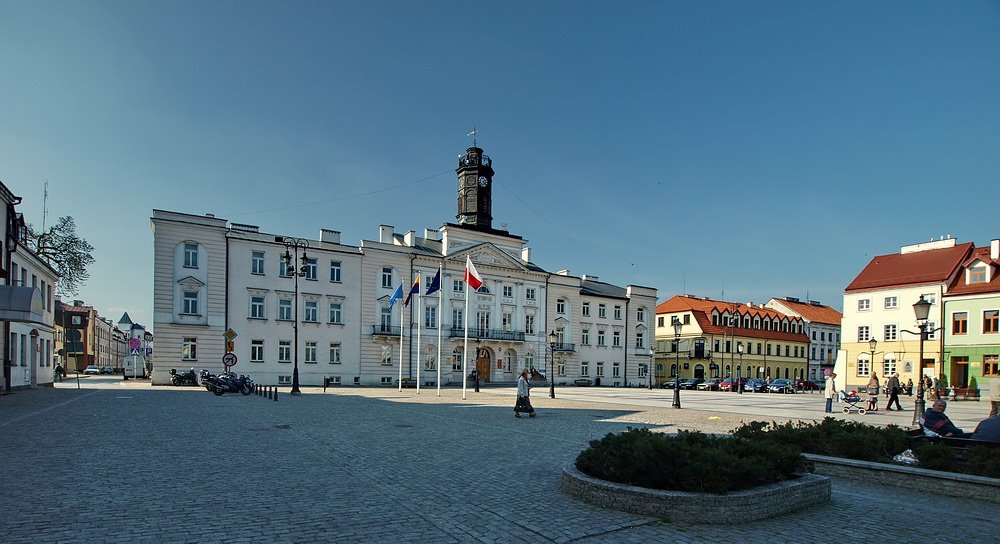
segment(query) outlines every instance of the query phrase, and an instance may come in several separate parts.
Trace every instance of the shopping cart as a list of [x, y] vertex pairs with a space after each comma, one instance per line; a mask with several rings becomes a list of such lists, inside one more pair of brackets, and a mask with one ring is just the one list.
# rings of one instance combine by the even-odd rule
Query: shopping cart
[[842, 408], [842, 412], [845, 414], [850, 414], [852, 410], [856, 410], [858, 414], [862, 415], [866, 414], [867, 409], [858, 404], [864, 400], [861, 396], [860, 397], [855, 389], [850, 392], [842, 391], [839, 394], [840, 401], [849, 405]]

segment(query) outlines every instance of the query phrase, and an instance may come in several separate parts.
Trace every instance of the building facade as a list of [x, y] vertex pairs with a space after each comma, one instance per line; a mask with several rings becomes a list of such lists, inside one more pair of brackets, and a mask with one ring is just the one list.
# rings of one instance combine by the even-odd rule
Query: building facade
[[7, 338], [9, 364], [8, 386], [13, 389], [53, 384], [54, 378], [55, 329], [54, 324], [55, 301], [54, 290], [59, 278], [58, 272], [28, 248], [23, 220], [20, 219], [19, 235], [16, 243], [10, 246], [13, 250], [10, 261], [11, 284], [30, 288], [34, 292], [33, 299], [40, 302], [41, 320], [33, 322], [10, 322]]
[[825, 370], [832, 371], [836, 360], [836, 355], [840, 349], [842, 313], [831, 307], [823, 305], [819, 302], [808, 300], [804, 302], [797, 298], [791, 297], [771, 298], [764, 306], [777, 310], [782, 313], [802, 318], [805, 325], [804, 330], [810, 341], [810, 345], [808, 353], [808, 379], [814, 381], [823, 380]]
[[[526, 239], [492, 226], [492, 161], [479, 147], [470, 147], [459, 159], [456, 221], [434, 230], [396, 232], [392, 225], [379, 225], [378, 236], [354, 246], [341, 243], [338, 231], [322, 229], [317, 239], [304, 240], [261, 232], [258, 226], [230, 223], [221, 218], [155, 210], [151, 219], [154, 236], [154, 328], [159, 346], [153, 357], [153, 383], [168, 383], [170, 368], [193, 366], [221, 371], [223, 355], [229, 351], [237, 357], [236, 372], [251, 374], [261, 384], [289, 385], [297, 366], [301, 385], [343, 384], [396, 385], [402, 379], [424, 386], [461, 382], [474, 368], [483, 382], [514, 383], [520, 370], [532, 368], [544, 375], [554, 374], [556, 383], [601, 377], [606, 385], [637, 385], [648, 357], [650, 323], [656, 303], [656, 289], [633, 285], [618, 287], [592, 277], [549, 272], [534, 263]], [[472, 262], [482, 276], [483, 285], [468, 294], [463, 279], [467, 262]], [[403, 301], [391, 296], [399, 288], [417, 293]], [[437, 276], [441, 289], [427, 295], [428, 286]], [[228, 331], [237, 334], [228, 346], [224, 334]]]
[[[656, 309], [656, 382], [678, 378], [720, 378], [739, 376], [744, 378], [803, 379], [807, 373], [809, 340], [802, 317], [785, 314], [758, 304], [727, 302], [679, 294], [658, 305]], [[674, 323], [680, 324], [679, 332], [674, 328]]]
[[976, 248], [961, 266], [959, 272], [949, 286], [943, 298], [944, 355], [941, 373], [942, 380], [947, 386], [977, 388], [981, 390], [981, 396], [988, 398], [990, 392], [989, 381], [1000, 374], [1000, 280], [1000, 240], [992, 240], [989, 247]]

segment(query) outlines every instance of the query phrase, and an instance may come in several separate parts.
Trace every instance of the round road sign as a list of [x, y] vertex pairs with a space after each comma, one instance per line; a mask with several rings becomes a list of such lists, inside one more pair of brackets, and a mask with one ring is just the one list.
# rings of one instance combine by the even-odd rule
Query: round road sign
[[225, 366], [234, 366], [237, 362], [237, 356], [233, 353], [229, 352], [222, 357], [222, 361]]
[[141, 347], [141, 340], [137, 338], [131, 338], [128, 342], [129, 348], [132, 349], [140, 349]]

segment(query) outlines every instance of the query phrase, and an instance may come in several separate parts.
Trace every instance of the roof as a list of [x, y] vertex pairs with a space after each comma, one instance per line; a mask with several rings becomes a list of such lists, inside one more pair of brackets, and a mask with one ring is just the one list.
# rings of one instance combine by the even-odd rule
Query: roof
[[581, 288], [580, 293], [583, 295], [589, 295], [613, 298], [627, 299], [627, 289], [600, 281], [585, 279], [581, 283]]
[[779, 303], [801, 316], [804, 319], [811, 323], [819, 323], [840, 326], [843, 316], [841, 312], [831, 307], [810, 302], [793, 301], [786, 299], [774, 299]]
[[978, 262], [985, 262], [994, 268], [992, 269], [990, 281], [984, 283], [966, 284], [965, 279], [965, 274], [957, 274], [954, 280], [947, 290], [947, 295], [963, 295], [1000, 292], [1000, 274], [998, 269], [1000, 262], [990, 258], [990, 246], [986, 246], [975, 249], [972, 253], [962, 264], [963, 270]]
[[756, 305], [752, 307], [741, 303], [718, 301], [707, 298], [700, 298], [683, 295], [677, 295], [658, 305], [656, 309], [656, 314], [691, 311], [701, 330], [707, 333], [736, 335], [748, 337], [803, 342], [809, 342], [806, 333], [787, 332], [742, 327], [742, 318], [739, 325], [732, 327], [712, 324], [711, 316], [713, 311], [718, 311], [720, 315], [726, 312], [735, 313], [741, 316], [759, 317], [772, 319], [777, 318], [791, 322], [802, 321], [799, 317], [785, 314], [776, 310]]
[[927, 250], [908, 253], [901, 253], [876, 256], [868, 264], [846, 288], [846, 292], [901, 286], [926, 284], [947, 282], [969, 254], [973, 247], [971, 241], [948, 248]]

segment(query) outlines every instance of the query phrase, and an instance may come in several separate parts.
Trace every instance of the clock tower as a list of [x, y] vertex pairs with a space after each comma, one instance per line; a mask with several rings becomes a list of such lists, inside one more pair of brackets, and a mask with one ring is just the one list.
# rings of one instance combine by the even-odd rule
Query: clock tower
[[483, 154], [483, 149], [475, 146], [466, 149], [466, 154], [459, 157], [459, 163], [456, 171], [458, 182], [458, 206], [456, 219], [459, 224], [488, 230], [492, 230], [492, 178], [494, 174], [491, 158]]

